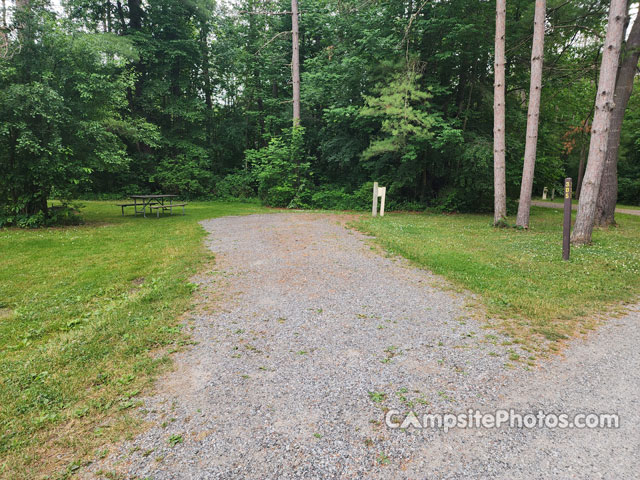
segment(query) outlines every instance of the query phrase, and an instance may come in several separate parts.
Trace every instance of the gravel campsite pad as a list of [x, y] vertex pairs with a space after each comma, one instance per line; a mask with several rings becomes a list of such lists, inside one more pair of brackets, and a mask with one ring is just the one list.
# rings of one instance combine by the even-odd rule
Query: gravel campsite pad
[[[155, 396], [146, 399], [143, 414], [151, 426], [139, 436], [113, 449], [111, 456], [90, 466], [85, 478], [103, 477], [116, 471], [125, 478], [181, 479], [248, 478], [527, 478], [635, 478], [640, 469], [639, 394], [640, 337], [637, 310], [613, 321], [585, 340], [576, 340], [564, 354], [528, 372], [522, 366], [504, 367], [516, 347], [502, 344], [505, 339], [473, 318], [468, 296], [446, 289], [436, 276], [374, 250], [365, 236], [344, 227], [336, 216], [296, 213], [217, 218], [202, 223], [210, 234], [206, 242], [216, 257], [215, 270], [199, 276], [198, 304], [185, 323], [196, 343], [175, 356], [176, 369], [158, 382]], [[462, 413], [475, 406], [488, 413], [502, 407], [520, 411], [619, 412], [622, 428], [593, 430], [511, 429], [455, 429], [447, 433], [433, 429], [389, 429], [384, 420], [387, 409], [418, 413]]]

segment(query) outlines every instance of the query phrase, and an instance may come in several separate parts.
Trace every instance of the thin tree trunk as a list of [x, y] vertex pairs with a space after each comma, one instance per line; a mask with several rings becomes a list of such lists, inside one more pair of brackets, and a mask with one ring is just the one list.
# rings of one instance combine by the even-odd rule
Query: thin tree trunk
[[590, 243], [595, 220], [596, 204], [604, 168], [611, 115], [619, 58], [626, 13], [626, 0], [611, 0], [607, 31], [601, 65], [597, 99], [596, 100], [587, 165], [583, 181], [576, 221], [572, 235], [572, 243], [580, 245]]
[[505, 167], [505, 39], [506, 17], [506, 0], [496, 0], [495, 60], [494, 101], [494, 225], [500, 224], [506, 216], [506, 190]]
[[627, 105], [633, 89], [634, 78], [640, 55], [640, 22], [636, 16], [621, 59], [622, 62], [618, 74], [614, 96], [614, 106], [611, 116], [610, 128], [607, 143], [606, 159], [596, 206], [596, 224], [600, 226], [615, 224], [615, 207], [617, 199], [618, 182], [617, 177], [617, 167], [621, 130]]
[[520, 197], [516, 225], [523, 228], [529, 228], [529, 223], [532, 191], [535, 167], [538, 133], [542, 78], [542, 71], [544, 51], [544, 36], [546, 5], [546, 0], [536, 0], [535, 4], [534, 27], [531, 63], [531, 73], [525, 152]]
[[293, 94], [293, 126], [295, 127], [300, 125], [300, 109], [301, 105], [300, 94], [300, 71], [299, 48], [299, 41], [298, 4], [297, 0], [291, 0], [292, 10], [292, 72]]

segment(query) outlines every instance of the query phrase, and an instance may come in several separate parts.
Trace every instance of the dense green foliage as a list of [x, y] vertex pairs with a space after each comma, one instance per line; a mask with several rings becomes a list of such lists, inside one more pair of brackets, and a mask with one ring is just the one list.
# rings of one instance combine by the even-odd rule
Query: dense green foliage
[[[233, 6], [208, 0], [127, 0], [64, 0], [64, 10], [55, 10], [46, 0], [29, 0], [27, 8], [10, 14], [9, 47], [0, 64], [0, 222], [30, 225], [54, 220], [46, 199], [161, 192], [193, 197], [260, 197], [266, 204], [280, 206], [365, 208], [369, 200], [362, 190], [372, 180], [388, 187], [389, 209], [436, 207], [446, 210], [476, 211], [492, 209], [493, 116], [492, 111], [494, 2], [471, 0], [428, 2], [376, 0], [301, 0], [302, 130], [291, 133], [291, 22], [289, 1], [240, 0]], [[604, 0], [548, 1], [543, 94], [534, 193], [558, 185], [566, 174], [576, 178], [580, 157], [587, 142], [608, 1]], [[507, 3], [507, 189], [510, 199], [517, 196], [522, 171], [534, 2], [514, 0]], [[620, 197], [627, 203], [640, 203], [638, 175], [640, 160], [632, 147], [640, 129], [634, 111], [625, 125]], [[638, 94], [629, 107], [637, 112]]]

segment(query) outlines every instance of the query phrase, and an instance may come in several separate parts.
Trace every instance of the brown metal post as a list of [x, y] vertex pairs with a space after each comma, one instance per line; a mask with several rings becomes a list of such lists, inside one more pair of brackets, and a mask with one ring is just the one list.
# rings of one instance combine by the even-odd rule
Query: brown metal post
[[564, 184], [564, 211], [563, 234], [563, 260], [567, 261], [570, 257], [570, 238], [571, 226], [572, 204], [572, 178], [566, 178]]

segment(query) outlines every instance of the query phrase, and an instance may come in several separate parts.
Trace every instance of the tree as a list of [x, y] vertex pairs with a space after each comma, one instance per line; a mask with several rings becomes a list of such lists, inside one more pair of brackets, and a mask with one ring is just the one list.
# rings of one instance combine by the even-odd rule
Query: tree
[[505, 52], [506, 18], [506, 0], [496, 0], [495, 54], [494, 71], [495, 78], [494, 83], [494, 225], [498, 225], [503, 222], [507, 215], [506, 204], [506, 176], [505, 153], [506, 148], [505, 131]]
[[627, 107], [633, 88], [634, 79], [640, 56], [640, 22], [637, 15], [621, 56], [621, 64], [618, 72], [614, 96], [614, 106], [611, 116], [611, 120], [607, 143], [606, 159], [596, 206], [596, 214], [595, 223], [600, 226], [607, 226], [615, 223], [615, 207], [617, 199], [618, 183], [617, 169], [622, 125]]
[[292, 22], [292, 74], [293, 96], [293, 126], [296, 127], [300, 125], [300, 111], [301, 107], [300, 90], [300, 70], [299, 47], [299, 31], [298, 0], [291, 0], [291, 6], [292, 10], [291, 14]]
[[125, 67], [136, 55], [129, 41], [110, 35], [95, 37], [80, 31], [68, 36], [62, 26], [45, 7], [34, 2], [17, 14], [14, 20], [24, 27], [20, 35], [21, 48], [11, 59], [0, 61], [0, 195], [0, 223], [34, 226], [49, 223], [56, 219], [47, 202], [53, 196], [63, 201], [77, 196], [81, 185], [87, 185], [96, 169], [122, 173], [129, 165], [125, 142], [143, 139], [151, 144], [154, 129], [144, 122], [132, 119], [127, 111], [126, 91], [133, 86], [134, 77]]
[[614, 106], [614, 93], [621, 45], [626, 13], [626, 0], [611, 0], [607, 29], [600, 71], [600, 75], [591, 133], [591, 137], [587, 165], [583, 181], [575, 224], [571, 239], [573, 244], [577, 245], [590, 243], [595, 220], [596, 204], [605, 163], [611, 113]]
[[516, 225], [523, 228], [528, 228], [536, 157], [542, 78], [542, 71], [544, 51], [544, 40], [546, 0], [535, 0], [535, 11], [533, 41], [531, 57], [531, 72], [526, 140], [520, 198], [518, 209]]

